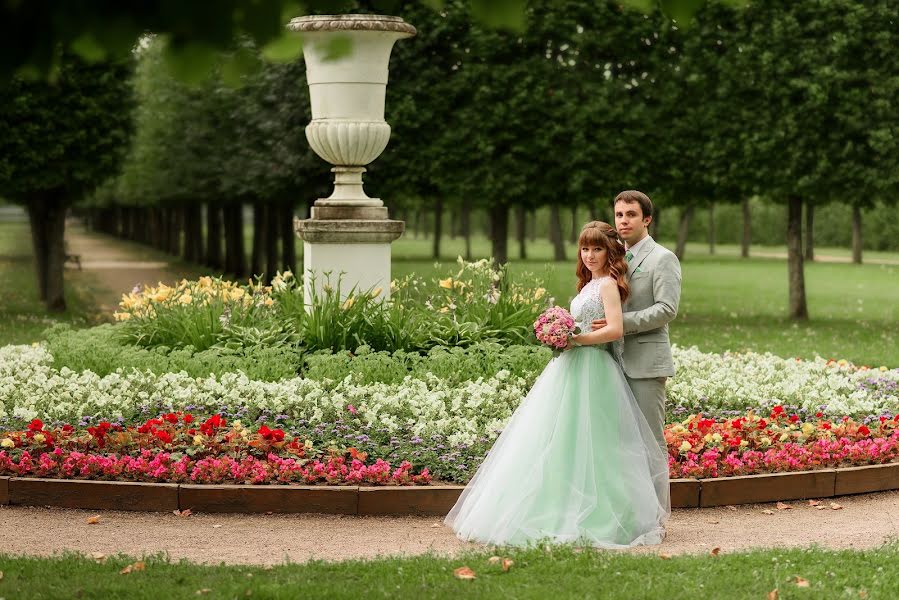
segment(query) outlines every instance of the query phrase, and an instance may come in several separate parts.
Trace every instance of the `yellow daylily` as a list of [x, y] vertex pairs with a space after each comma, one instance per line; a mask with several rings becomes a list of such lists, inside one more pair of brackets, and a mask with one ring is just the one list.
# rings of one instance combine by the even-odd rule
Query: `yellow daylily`
[[354, 302], [355, 301], [353, 296], [348, 296], [342, 305], [342, 310], [347, 310], [353, 306]]
[[453, 287], [453, 279], [451, 278], [446, 278], [448, 279], [439, 280], [439, 283], [440, 287], [447, 289], [452, 289]]

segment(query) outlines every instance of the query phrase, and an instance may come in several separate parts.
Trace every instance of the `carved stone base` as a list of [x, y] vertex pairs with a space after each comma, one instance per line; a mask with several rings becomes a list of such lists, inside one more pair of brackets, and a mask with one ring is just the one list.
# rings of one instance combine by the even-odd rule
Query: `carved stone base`
[[[391, 277], [391, 243], [404, 232], [405, 222], [386, 219], [329, 219], [313, 218], [295, 221], [295, 228], [299, 237], [304, 240], [304, 269], [305, 279], [304, 292], [307, 305], [314, 303], [312, 280], [314, 276], [316, 292], [321, 293], [325, 284], [336, 288], [339, 280], [341, 298], [345, 298], [355, 289], [354, 294], [381, 287], [379, 297], [385, 299], [389, 297]], [[354, 214], [377, 209], [373, 207], [313, 207], [313, 216], [327, 215]]]

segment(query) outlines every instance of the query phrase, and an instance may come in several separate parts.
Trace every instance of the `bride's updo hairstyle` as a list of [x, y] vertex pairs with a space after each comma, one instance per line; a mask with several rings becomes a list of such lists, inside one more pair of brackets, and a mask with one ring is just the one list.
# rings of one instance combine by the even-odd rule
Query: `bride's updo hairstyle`
[[578, 241], [577, 261], [576, 274], [578, 278], [577, 288], [579, 292], [594, 276], [582, 261], [580, 249], [589, 246], [597, 246], [607, 249], [607, 262], [606, 269], [608, 273], [616, 282], [623, 302], [629, 297], [629, 287], [626, 278], [628, 267], [625, 257], [625, 248], [616, 231], [611, 225], [600, 221], [592, 221], [583, 226]]

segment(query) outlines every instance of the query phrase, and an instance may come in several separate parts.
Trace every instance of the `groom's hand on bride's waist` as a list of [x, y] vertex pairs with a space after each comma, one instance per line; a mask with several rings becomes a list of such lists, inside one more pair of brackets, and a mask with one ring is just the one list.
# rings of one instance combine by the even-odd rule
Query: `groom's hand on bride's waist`
[[606, 326], [607, 322], [606, 319], [598, 319], [592, 321], [592, 330], [595, 331], [600, 329]]

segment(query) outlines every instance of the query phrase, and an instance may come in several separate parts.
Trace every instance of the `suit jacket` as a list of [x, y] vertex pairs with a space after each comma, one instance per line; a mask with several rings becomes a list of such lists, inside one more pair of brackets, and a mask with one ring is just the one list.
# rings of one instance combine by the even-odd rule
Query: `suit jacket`
[[681, 289], [681, 269], [677, 257], [671, 252], [658, 244], [651, 238], [646, 239], [628, 265], [630, 295], [622, 307], [624, 336], [619, 358], [624, 372], [633, 379], [637, 379], [674, 376], [675, 372], [667, 324], [674, 319], [677, 313]]

